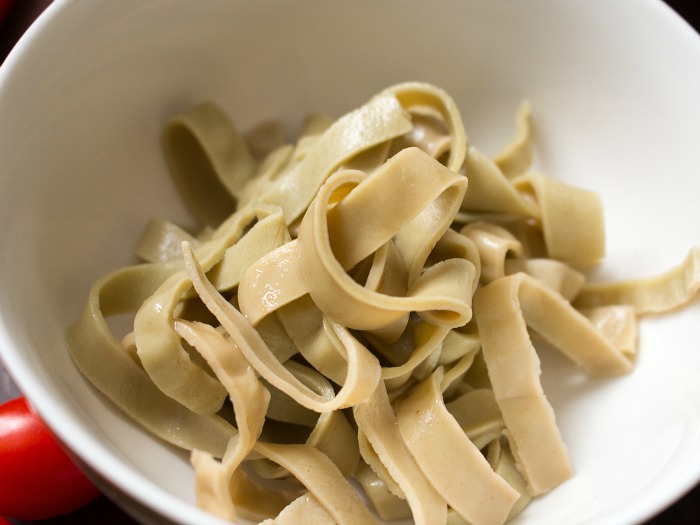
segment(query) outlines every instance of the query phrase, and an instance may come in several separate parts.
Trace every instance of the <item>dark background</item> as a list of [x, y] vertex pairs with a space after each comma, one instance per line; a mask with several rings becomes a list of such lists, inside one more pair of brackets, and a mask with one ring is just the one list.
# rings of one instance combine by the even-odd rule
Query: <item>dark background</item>
[[[50, 4], [50, 0], [0, 0], [0, 62], [4, 59], [32, 21]], [[128, 517], [105, 497], [100, 497], [93, 503], [78, 512], [60, 518], [33, 523], [44, 525], [86, 525], [90, 524], [117, 525], [138, 525], [135, 521]], [[700, 525], [700, 483], [681, 499], [665, 511], [643, 525]], [[667, 3], [692, 25], [700, 33], [700, 0], [668, 0]], [[29, 525], [27, 521], [20, 525]], [[4, 373], [0, 367], [0, 374]]]

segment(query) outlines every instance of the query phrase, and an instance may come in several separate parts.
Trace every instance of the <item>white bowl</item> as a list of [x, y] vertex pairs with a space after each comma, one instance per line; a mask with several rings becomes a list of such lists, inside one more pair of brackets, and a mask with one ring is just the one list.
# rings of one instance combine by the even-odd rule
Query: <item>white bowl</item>
[[[679, 263], [692, 245], [700, 245], [700, 37], [664, 4], [655, 0], [420, 1], [286, 2], [153, 0], [95, 1], [56, 0], [27, 33], [3, 65], [0, 76], [0, 351], [14, 378], [53, 429], [120, 504], [142, 521], [208, 525], [221, 522], [197, 509], [193, 502], [193, 476], [185, 455], [159, 443], [121, 414], [78, 373], [66, 351], [65, 330], [83, 307], [90, 284], [105, 273], [130, 261], [141, 228], [152, 215], [187, 224], [191, 222], [170, 180], [159, 146], [160, 128], [170, 115], [205, 98], [221, 103], [242, 129], [265, 118], [280, 117], [295, 127], [308, 110], [339, 115], [355, 107], [386, 86], [406, 80], [430, 81], [446, 89], [459, 104], [471, 143], [491, 154], [511, 135], [513, 112], [524, 97], [532, 101], [537, 129], [537, 163], [543, 171], [568, 182], [599, 191], [605, 206], [608, 254], [599, 276], [613, 278], [649, 275]], [[633, 524], [650, 517], [700, 480], [700, 304], [697, 300], [681, 312], [642, 320], [638, 364], [630, 376], [606, 381], [575, 382], [576, 372], [556, 355], [543, 356], [543, 380], [577, 472], [574, 478], [530, 505], [514, 525]]]

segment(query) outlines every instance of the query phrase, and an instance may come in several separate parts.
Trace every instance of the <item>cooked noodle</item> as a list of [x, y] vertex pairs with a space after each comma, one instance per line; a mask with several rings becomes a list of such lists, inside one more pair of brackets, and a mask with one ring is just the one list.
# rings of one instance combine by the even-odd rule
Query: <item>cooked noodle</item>
[[[150, 223], [137, 252], [144, 262], [114, 271], [93, 285], [84, 312], [69, 330], [69, 350], [80, 371], [130, 417], [161, 439], [190, 451], [198, 505], [228, 521], [241, 517], [266, 524], [317, 523], [361, 524], [412, 516], [416, 524], [500, 525], [521, 510], [530, 499], [551, 491], [574, 473], [540, 380], [539, 359], [529, 329], [539, 333], [591, 376], [613, 376], [628, 373], [635, 363], [637, 314], [672, 310], [694, 299], [700, 286], [700, 250], [695, 247], [682, 265], [656, 277], [621, 283], [587, 283], [582, 270], [605, 256], [601, 201], [597, 194], [531, 171], [533, 127], [529, 103], [518, 110], [515, 138], [493, 159], [469, 144], [457, 107], [447, 93], [427, 83], [405, 83], [384, 90], [358, 109], [334, 121], [321, 115], [311, 116], [294, 143], [285, 143], [279, 127], [268, 122], [243, 136], [215, 103], [203, 103], [171, 119], [162, 135], [166, 156], [185, 202], [204, 227], [196, 235], [158, 218]], [[123, 312], [133, 314], [133, 331], [119, 339], [106, 320]]]

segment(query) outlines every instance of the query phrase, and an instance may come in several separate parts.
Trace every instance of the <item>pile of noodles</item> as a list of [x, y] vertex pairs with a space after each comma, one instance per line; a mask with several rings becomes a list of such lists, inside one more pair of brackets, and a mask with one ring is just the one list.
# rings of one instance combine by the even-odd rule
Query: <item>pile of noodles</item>
[[[573, 470], [540, 381], [540, 363], [529, 334], [536, 333], [592, 376], [614, 376], [630, 372], [635, 358], [637, 315], [673, 309], [693, 298], [700, 286], [700, 250], [693, 248], [684, 263], [656, 277], [610, 284], [587, 283], [582, 270], [604, 256], [604, 227], [599, 196], [530, 170], [532, 129], [529, 105], [523, 104], [517, 115], [517, 134], [498, 157], [490, 159], [469, 144], [455, 101], [439, 88], [418, 82], [392, 86], [338, 120], [312, 114], [294, 143], [286, 143], [279, 125], [270, 122], [241, 135], [223, 112], [212, 103], [203, 103], [171, 119], [162, 138], [173, 177], [188, 206], [205, 226], [196, 236], [162, 220], [151, 222], [137, 253], [145, 262], [117, 270], [93, 284], [85, 310], [69, 331], [70, 352], [80, 371], [130, 417], [161, 439], [191, 451], [198, 505], [219, 517], [277, 524], [316, 523], [359, 524], [410, 517], [418, 524], [500, 525], [521, 510], [531, 498], [546, 493], [572, 476]], [[123, 338], [111, 332], [107, 317], [133, 313], [133, 329]]]

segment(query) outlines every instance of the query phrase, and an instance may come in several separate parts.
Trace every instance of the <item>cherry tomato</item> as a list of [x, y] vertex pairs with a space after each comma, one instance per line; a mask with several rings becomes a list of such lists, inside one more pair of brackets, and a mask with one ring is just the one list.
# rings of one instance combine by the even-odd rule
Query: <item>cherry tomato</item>
[[12, 518], [24, 520], [41, 520], [65, 514], [81, 508], [99, 495], [99, 491], [75, 465], [60, 446], [48, 428], [22, 396], [0, 405], [0, 513]]

